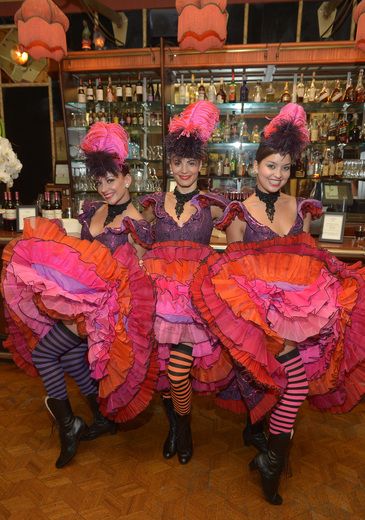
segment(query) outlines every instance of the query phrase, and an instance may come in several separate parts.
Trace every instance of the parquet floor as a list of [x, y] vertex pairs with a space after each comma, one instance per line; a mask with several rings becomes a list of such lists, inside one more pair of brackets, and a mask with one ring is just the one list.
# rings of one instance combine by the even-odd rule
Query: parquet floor
[[[26, 376], [10, 362], [0, 362], [0, 519], [29, 520], [99, 520], [125, 519], [136, 520], [365, 520], [365, 403], [360, 404], [351, 414], [340, 416], [321, 415], [304, 406], [299, 419], [291, 454], [292, 477], [284, 480], [281, 487], [285, 502], [281, 507], [270, 506], [262, 499], [258, 476], [249, 472], [247, 465], [256, 450], [244, 447], [241, 439], [242, 419], [215, 407], [212, 398], [194, 397], [193, 426], [195, 454], [188, 466], [181, 466], [176, 459], [165, 461], [160, 453], [166, 430], [166, 421], [157, 396], [147, 411], [134, 422], [122, 428], [118, 434], [82, 443], [74, 461], [59, 471], [53, 466], [58, 453], [57, 431], [53, 431], [43, 404], [43, 389], [40, 381]], [[72, 386], [71, 397], [75, 412], [90, 420], [90, 414], [76, 387]]]

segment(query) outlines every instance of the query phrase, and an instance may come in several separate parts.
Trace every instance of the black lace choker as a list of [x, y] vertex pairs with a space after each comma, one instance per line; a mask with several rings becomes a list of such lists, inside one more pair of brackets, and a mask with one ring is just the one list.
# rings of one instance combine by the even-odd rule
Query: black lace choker
[[106, 226], [114, 220], [117, 215], [122, 214], [130, 203], [132, 199], [130, 199], [123, 204], [111, 205], [108, 204], [108, 211], [107, 216], [104, 222], [104, 227]]
[[175, 211], [178, 219], [179, 219], [184, 210], [184, 206], [186, 202], [190, 201], [195, 195], [199, 194], [199, 190], [197, 187], [194, 191], [187, 193], [182, 193], [177, 190], [177, 187], [175, 187], [174, 192], [176, 199]]
[[273, 222], [275, 211], [275, 204], [280, 195], [280, 191], [279, 191], [272, 193], [266, 193], [262, 191], [256, 186], [255, 189], [255, 193], [259, 200], [265, 203], [266, 208], [265, 209], [267, 215], [270, 221]]

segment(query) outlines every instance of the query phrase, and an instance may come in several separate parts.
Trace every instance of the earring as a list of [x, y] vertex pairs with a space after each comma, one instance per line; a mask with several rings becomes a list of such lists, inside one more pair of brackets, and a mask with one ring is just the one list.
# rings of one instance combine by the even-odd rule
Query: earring
[[128, 188], [129, 186], [129, 184], [125, 184], [125, 187]]

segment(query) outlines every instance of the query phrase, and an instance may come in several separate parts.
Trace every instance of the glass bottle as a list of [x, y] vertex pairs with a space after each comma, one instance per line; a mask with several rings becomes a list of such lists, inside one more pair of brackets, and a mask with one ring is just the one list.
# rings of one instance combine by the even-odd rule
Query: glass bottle
[[104, 93], [103, 86], [101, 78], [98, 78], [97, 82], [96, 93], [96, 101], [98, 101], [99, 102], [104, 100]]
[[113, 88], [111, 76], [108, 77], [108, 82], [106, 90], [106, 100], [108, 103], [112, 103], [114, 100]]
[[181, 79], [179, 87], [179, 103], [182, 104], [186, 104], [187, 99], [186, 94], [186, 87], [184, 83], [184, 76], [182, 73], [181, 78]]
[[297, 96], [297, 102], [299, 103], [303, 103], [304, 99], [305, 88], [304, 79], [304, 75], [305, 74], [301, 73], [299, 82], [298, 82], [296, 90]]
[[248, 128], [246, 121], [243, 119], [241, 123], [240, 132], [240, 142], [243, 143], [248, 143], [250, 139]]
[[310, 127], [310, 138], [311, 142], [318, 142], [319, 131], [318, 130], [318, 121], [316, 117], [314, 117], [311, 122]]
[[259, 126], [256, 124], [255, 124], [252, 131], [251, 138], [251, 142], [254, 143], [260, 143], [260, 137]]
[[308, 102], [314, 102], [316, 99], [316, 91], [315, 76], [315, 72], [312, 73], [312, 78], [310, 86], [308, 92]]
[[226, 143], [230, 142], [231, 131], [230, 124], [229, 114], [227, 112], [226, 117], [226, 119], [224, 124], [223, 133], [223, 139]]
[[255, 87], [254, 90], [253, 101], [258, 103], [262, 101], [262, 88], [260, 82], [257, 82]]
[[242, 84], [240, 88], [240, 101], [241, 103], [246, 102], [249, 100], [249, 89], [247, 85], [247, 79], [245, 73], [242, 77]]
[[4, 201], [2, 207], [4, 211], [3, 214], [3, 228], [4, 230], [8, 230], [9, 229], [7, 217], [8, 201], [8, 196], [7, 191], [4, 191]]
[[62, 207], [60, 199], [60, 196], [58, 191], [55, 191], [54, 193], [53, 212], [53, 218], [58, 219], [62, 219]]
[[235, 75], [233, 69], [232, 71], [232, 76], [230, 84], [229, 82], [228, 95], [228, 101], [231, 103], [235, 103], [236, 101], [236, 88]]
[[355, 102], [361, 103], [365, 103], [365, 91], [363, 83], [363, 76], [364, 70], [360, 68], [357, 84], [355, 90]]
[[223, 175], [225, 176], [229, 176], [230, 174], [230, 162], [228, 154], [228, 151], [226, 151], [223, 163]]
[[217, 94], [216, 101], [219, 104], [221, 104], [226, 102], [227, 97], [224, 86], [223, 78], [221, 78], [219, 86], [219, 89]]
[[161, 100], [160, 86], [158, 82], [156, 85], [156, 87], [154, 101], [160, 102]]
[[91, 79], [89, 79], [87, 84], [86, 93], [86, 100], [91, 102], [94, 101], [94, 91]]
[[82, 103], [82, 104], [86, 103], [86, 96], [84, 87], [82, 79], [80, 77], [79, 85], [78, 89], [77, 98], [78, 103]]
[[237, 160], [236, 155], [234, 150], [231, 151], [230, 164], [230, 176], [232, 177], [236, 177], [237, 169]]
[[116, 89], [116, 98], [118, 102], [122, 102], [123, 100], [123, 91], [121, 82], [119, 77], [117, 82]]
[[193, 73], [191, 76], [191, 82], [188, 89], [189, 100], [189, 104], [194, 103], [197, 99], [197, 87], [195, 81], [195, 76]]
[[213, 77], [211, 77], [211, 79], [210, 83], [208, 87], [208, 100], [213, 103], [215, 104], [217, 95]]
[[230, 141], [232, 142], [236, 142], [238, 139], [238, 126], [237, 117], [235, 111], [232, 111], [232, 113], [230, 121]]
[[138, 79], [136, 85], [136, 101], [139, 103], [143, 102], [143, 85], [140, 74], [138, 74]]
[[6, 212], [7, 230], [12, 231], [16, 231], [16, 208], [14, 203], [12, 200], [12, 195], [10, 191], [8, 191], [8, 202]]
[[280, 101], [284, 103], [287, 103], [291, 101], [291, 96], [289, 91], [288, 82], [286, 82], [284, 88], [282, 95], [281, 93]]
[[338, 120], [335, 113], [332, 113], [331, 120], [330, 118], [328, 129], [327, 141], [332, 142], [336, 141], [337, 137], [337, 134]]
[[329, 91], [327, 87], [327, 82], [325, 81], [324, 80], [322, 88], [318, 95], [318, 102], [326, 103], [329, 99]]
[[344, 95], [342, 101], [347, 102], [353, 102], [354, 100], [354, 90], [352, 82], [351, 73], [352, 72], [348, 72], [347, 75], [347, 80]]
[[322, 167], [321, 176], [324, 177], [328, 177], [329, 175], [329, 166], [328, 151], [329, 151], [326, 147], [324, 154], [324, 156], [322, 162]]
[[153, 102], [155, 97], [153, 83], [151, 78], [150, 80], [147, 89], [147, 101], [149, 102]]
[[338, 141], [341, 143], [347, 143], [348, 141], [348, 129], [349, 125], [346, 112], [345, 111], [340, 120], [338, 128]]
[[343, 96], [343, 93], [341, 87], [340, 80], [336, 79], [334, 88], [331, 93], [329, 97], [329, 102], [337, 102], [341, 100]]
[[358, 124], [358, 114], [354, 112], [353, 117], [350, 125], [349, 132], [349, 137], [348, 141], [352, 143], [358, 143], [360, 140], [360, 128]]
[[202, 77], [198, 88], [198, 100], [205, 100], [206, 98], [206, 93], [203, 81], [203, 79]]
[[272, 81], [266, 89], [265, 94], [266, 102], [274, 102], [275, 100], [275, 90], [273, 86]]
[[131, 103], [133, 98], [132, 86], [130, 82], [130, 78], [128, 78], [125, 88], [125, 100], [127, 103]]

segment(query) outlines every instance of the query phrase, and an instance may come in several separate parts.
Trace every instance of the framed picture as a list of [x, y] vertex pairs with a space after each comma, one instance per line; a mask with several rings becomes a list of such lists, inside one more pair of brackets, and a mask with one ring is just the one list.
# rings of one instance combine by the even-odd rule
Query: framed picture
[[30, 205], [28, 206], [19, 206], [17, 209], [17, 229], [16, 227], [17, 232], [21, 232], [23, 230], [24, 224], [24, 219], [29, 217], [33, 217], [37, 216], [37, 206], [35, 205]]
[[345, 223], [345, 213], [324, 213], [323, 218], [322, 229], [319, 238], [320, 241], [335, 242], [343, 242], [344, 231]]

